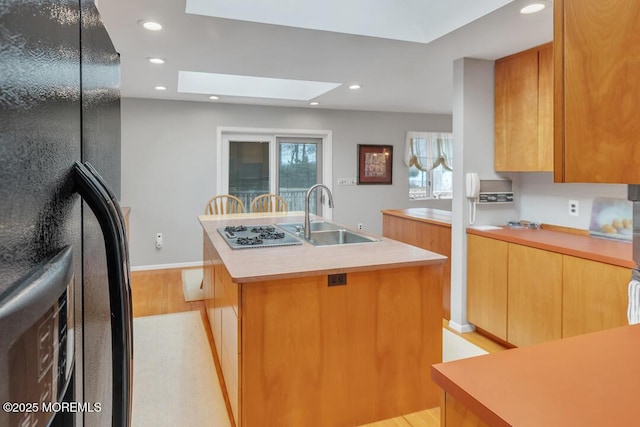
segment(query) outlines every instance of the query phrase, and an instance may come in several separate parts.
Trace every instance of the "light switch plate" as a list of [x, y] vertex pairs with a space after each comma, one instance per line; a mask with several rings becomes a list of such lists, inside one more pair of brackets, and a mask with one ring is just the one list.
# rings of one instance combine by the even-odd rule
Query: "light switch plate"
[[354, 178], [338, 178], [338, 185], [356, 185], [356, 179]]

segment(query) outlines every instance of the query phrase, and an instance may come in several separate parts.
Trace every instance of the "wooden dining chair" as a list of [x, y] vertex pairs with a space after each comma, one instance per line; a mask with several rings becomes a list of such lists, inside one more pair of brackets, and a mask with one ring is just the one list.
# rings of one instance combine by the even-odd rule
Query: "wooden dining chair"
[[245, 207], [242, 201], [238, 198], [232, 195], [227, 194], [223, 195], [215, 196], [208, 201], [205, 207], [205, 215], [214, 215], [238, 213], [245, 213]]
[[288, 212], [288, 205], [286, 201], [279, 195], [275, 194], [263, 194], [253, 199], [250, 206], [251, 212]]

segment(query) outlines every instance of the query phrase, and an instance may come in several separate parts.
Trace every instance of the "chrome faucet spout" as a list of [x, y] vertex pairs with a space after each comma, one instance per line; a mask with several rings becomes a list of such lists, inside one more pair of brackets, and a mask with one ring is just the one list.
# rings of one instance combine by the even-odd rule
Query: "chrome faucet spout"
[[310, 197], [312, 193], [315, 189], [320, 187], [325, 189], [329, 197], [328, 201], [328, 205], [331, 209], [334, 206], [332, 194], [330, 190], [326, 185], [322, 184], [314, 184], [307, 192], [305, 198], [305, 213], [304, 234], [304, 238], [309, 241], [311, 237], [310, 222]]

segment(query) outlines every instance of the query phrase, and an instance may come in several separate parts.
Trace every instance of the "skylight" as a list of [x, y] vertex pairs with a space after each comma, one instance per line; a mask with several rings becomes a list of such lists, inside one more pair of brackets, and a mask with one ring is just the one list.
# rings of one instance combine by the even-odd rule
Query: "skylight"
[[323, 82], [247, 76], [186, 71], [179, 71], [178, 82], [178, 92], [188, 93], [209, 94], [213, 93], [220, 95], [244, 97], [265, 98], [308, 101], [340, 86], [342, 83]]
[[513, 0], [355, 0], [327, 0], [323, 1], [311, 0], [279, 1], [249, 0], [186, 0], [185, 12], [191, 14], [325, 31], [423, 43], [428, 43], [487, 14]]

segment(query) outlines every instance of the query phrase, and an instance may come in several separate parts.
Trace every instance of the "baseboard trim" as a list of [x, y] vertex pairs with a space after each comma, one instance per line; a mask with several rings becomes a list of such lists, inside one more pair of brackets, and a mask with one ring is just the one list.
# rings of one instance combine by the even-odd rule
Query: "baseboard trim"
[[149, 270], [172, 269], [182, 268], [199, 267], [203, 267], [203, 261], [199, 261], [197, 262], [187, 262], [183, 263], [163, 264], [152, 265], [134, 266], [131, 267], [131, 271], [145, 271]]
[[462, 325], [452, 320], [449, 320], [449, 328], [450, 328], [459, 333], [463, 333], [472, 332], [476, 329], [474, 326], [468, 323], [466, 323]]

